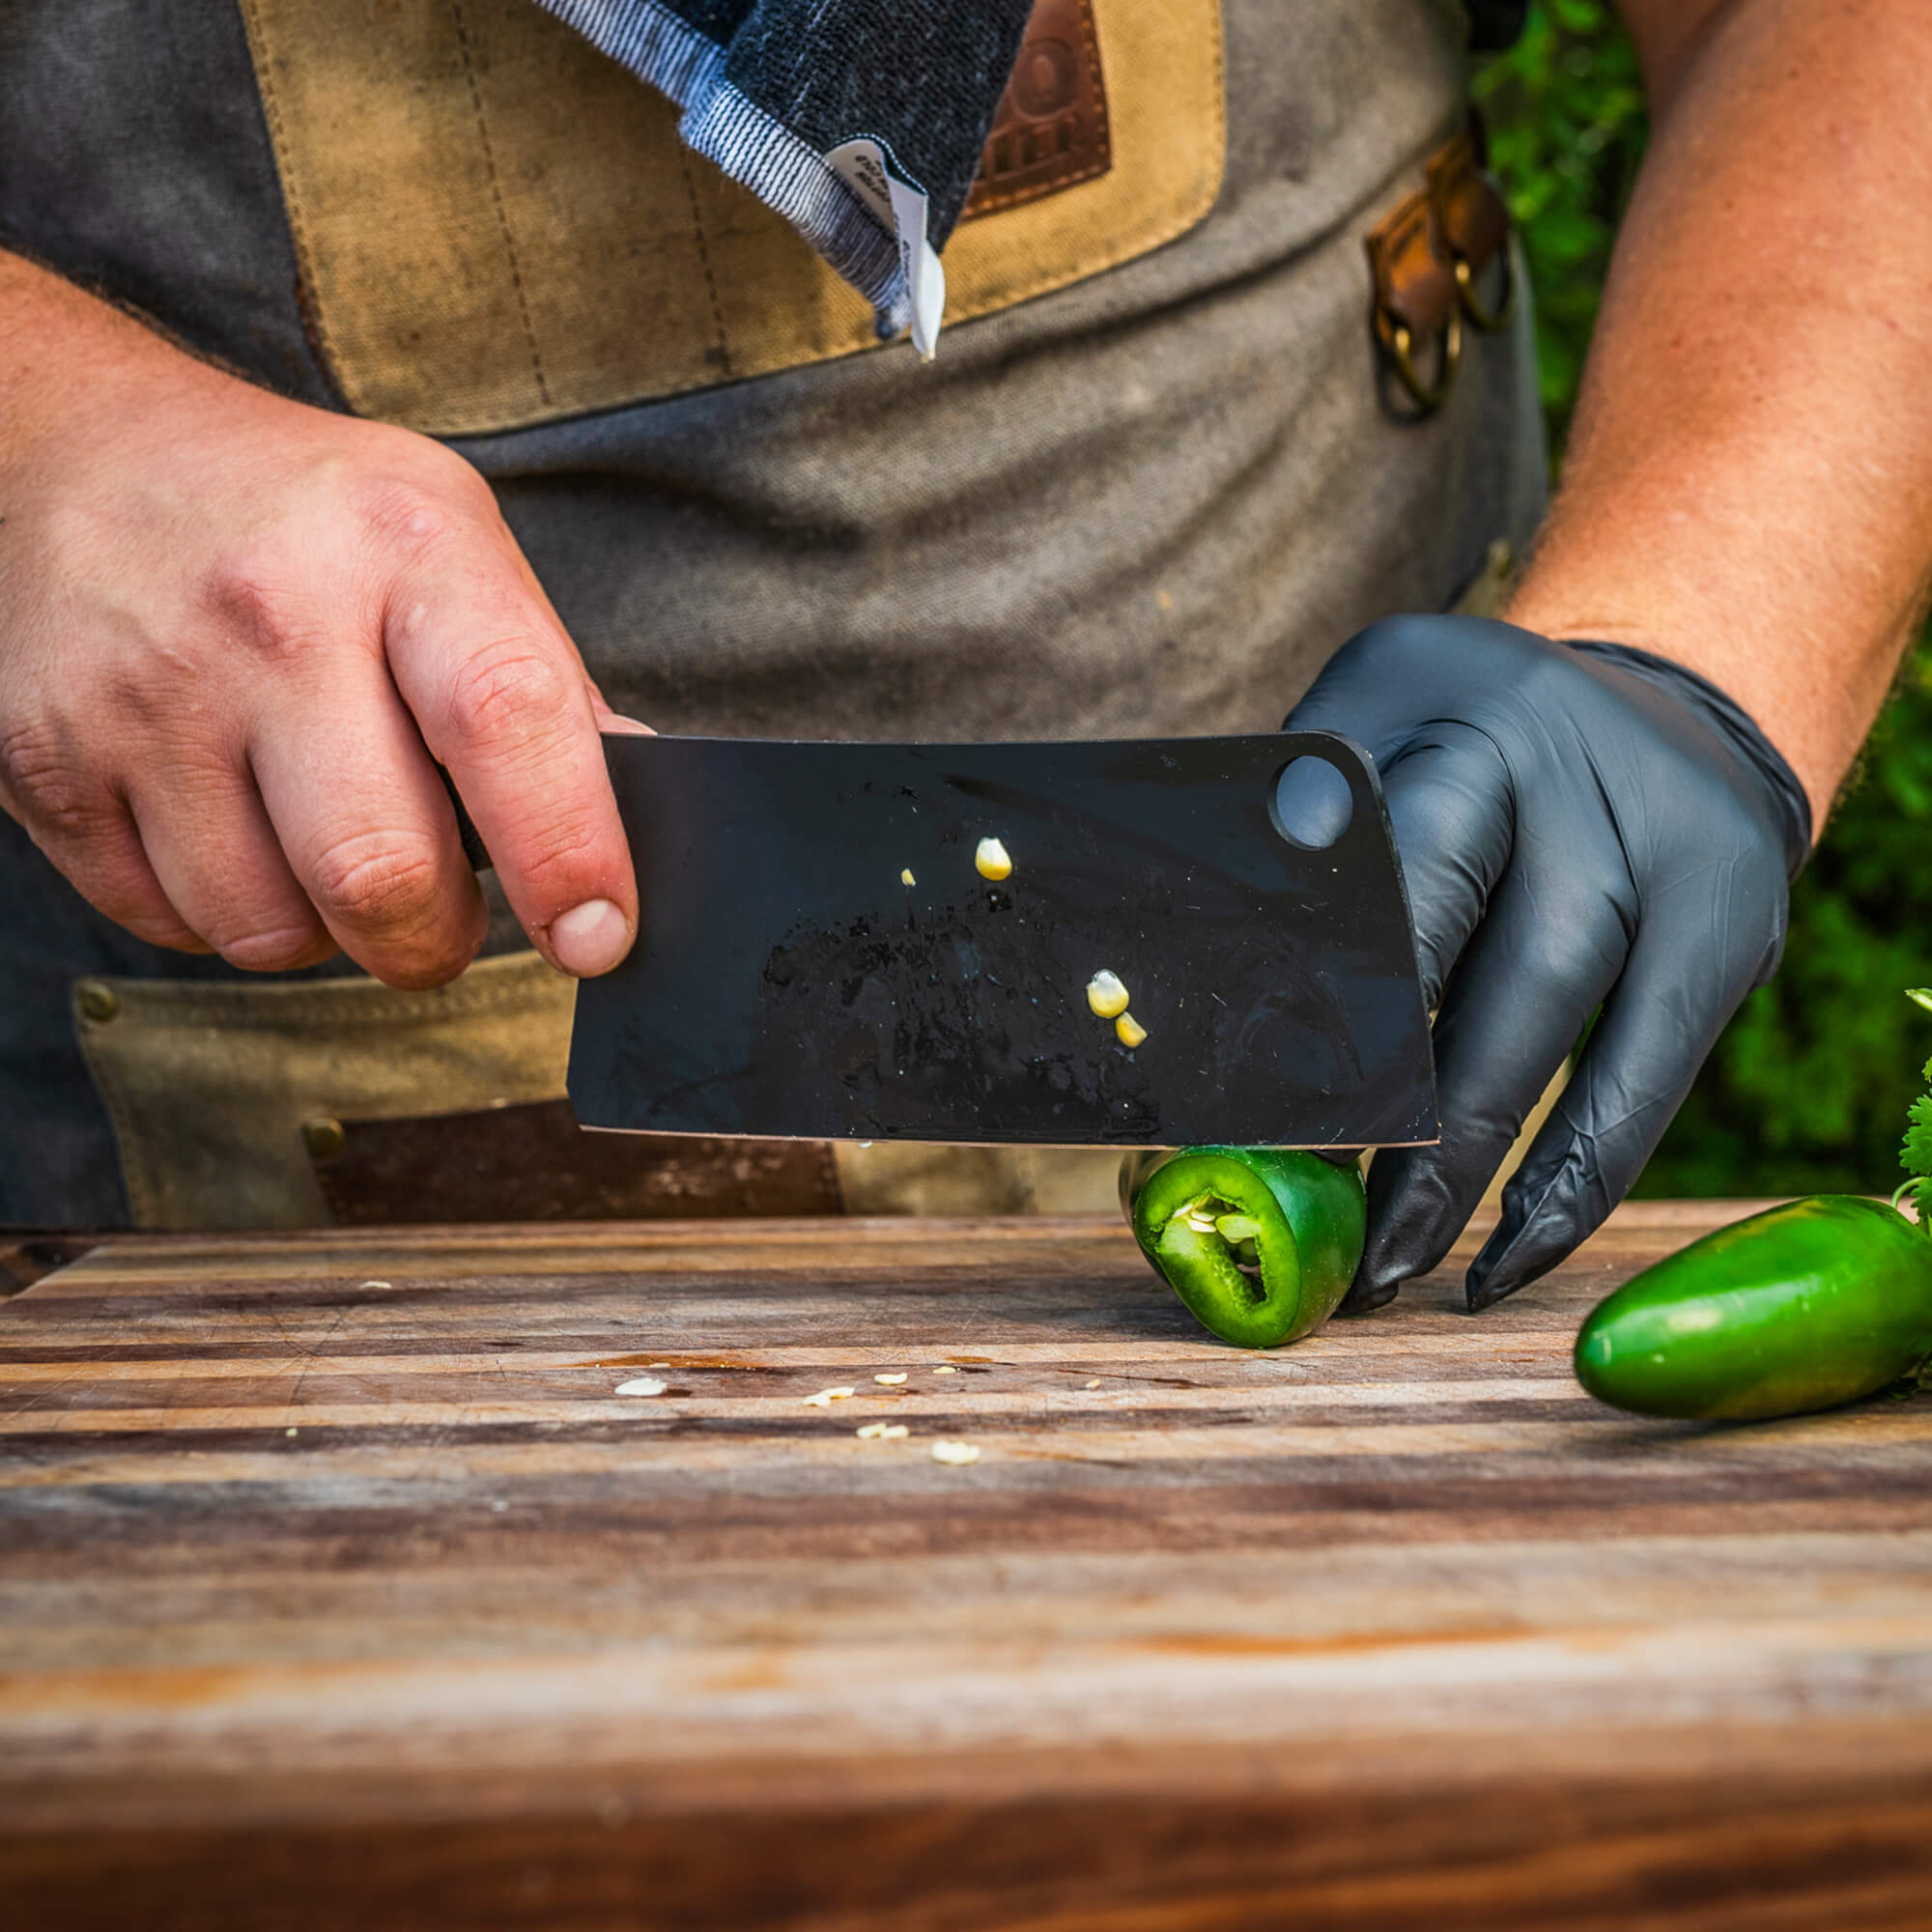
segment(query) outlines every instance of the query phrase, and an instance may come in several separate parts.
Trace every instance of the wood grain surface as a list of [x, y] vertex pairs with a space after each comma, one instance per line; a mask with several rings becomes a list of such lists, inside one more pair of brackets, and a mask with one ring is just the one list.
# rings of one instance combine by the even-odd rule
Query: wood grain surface
[[[1463, 1313], [1455, 1264], [1380, 1312], [1265, 1357], [1226, 1349], [1195, 1327], [1115, 1227], [1092, 1222], [789, 1222], [118, 1239], [0, 1302], [0, 1921], [11, 1927], [787, 1927], [799, 1932], [1221, 1932], [1230, 1927], [1861, 1927], [1932, 1925], [1932, 1401], [1882, 1399], [1833, 1415], [1731, 1430], [1640, 1422], [1596, 1406], [1572, 1380], [1567, 1353], [1581, 1313], [1621, 1278], [1740, 1207], [1634, 1205], [1560, 1273], [1481, 1318]], [[939, 1437], [979, 1448], [970, 1466], [934, 1461]], [[619, 1382], [655, 1372], [665, 1395], [618, 1397]], [[871, 1420], [907, 1424], [902, 1440], [860, 1439]]]

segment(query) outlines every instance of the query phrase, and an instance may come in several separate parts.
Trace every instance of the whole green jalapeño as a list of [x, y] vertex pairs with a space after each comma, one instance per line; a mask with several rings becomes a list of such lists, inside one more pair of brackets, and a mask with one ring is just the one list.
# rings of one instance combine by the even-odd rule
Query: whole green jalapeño
[[1853, 1401], [1916, 1375], [1932, 1359], [1932, 1240], [1889, 1206], [1863, 1197], [1827, 1194], [1794, 1201], [1708, 1235], [1637, 1275], [1604, 1300], [1586, 1319], [1575, 1348], [1576, 1374], [1589, 1393], [1618, 1407], [1644, 1415], [1691, 1419], [1753, 1420], [1807, 1412]]
[[1365, 1192], [1358, 1164], [1341, 1165], [1301, 1151], [1208, 1146], [1165, 1155], [1130, 1156], [1122, 1169], [1122, 1194], [1138, 1244], [1195, 1317], [1213, 1333], [1240, 1347], [1264, 1350], [1298, 1340], [1321, 1324], [1342, 1299], [1361, 1256], [1366, 1227]]

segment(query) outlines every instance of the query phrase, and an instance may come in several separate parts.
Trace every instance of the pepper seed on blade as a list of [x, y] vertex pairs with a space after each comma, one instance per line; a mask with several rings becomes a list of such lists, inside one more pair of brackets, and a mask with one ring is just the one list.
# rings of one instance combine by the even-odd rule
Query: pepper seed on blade
[[1002, 841], [996, 838], [989, 838], [980, 839], [975, 856], [975, 866], [980, 875], [990, 881], [999, 882], [1009, 877], [1013, 869], [1012, 861]]

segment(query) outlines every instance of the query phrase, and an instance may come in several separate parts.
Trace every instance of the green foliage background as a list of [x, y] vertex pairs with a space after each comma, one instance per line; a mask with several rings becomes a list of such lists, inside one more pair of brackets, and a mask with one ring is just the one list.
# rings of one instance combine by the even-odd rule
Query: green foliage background
[[[1922, 638], [1871, 741], [1858, 781], [1834, 816], [1825, 844], [1794, 890], [1789, 944], [1780, 975], [1740, 1009], [1638, 1186], [1638, 1194], [1783, 1195], [1836, 1187], [1889, 1193], [1896, 1181], [1899, 1140], [1932, 1036], [1926, 1015], [1900, 995], [1932, 978], [1932, 870], [1921, 863], [1932, 822], [1932, 639]], [[1491, 129], [1493, 163], [1511, 200], [1532, 270], [1538, 307], [1542, 390], [1554, 448], [1560, 452], [1619, 214], [1640, 160], [1647, 129], [1634, 57], [1610, 7], [1598, 0], [1538, 0], [1519, 45], [1482, 70], [1475, 87]]]

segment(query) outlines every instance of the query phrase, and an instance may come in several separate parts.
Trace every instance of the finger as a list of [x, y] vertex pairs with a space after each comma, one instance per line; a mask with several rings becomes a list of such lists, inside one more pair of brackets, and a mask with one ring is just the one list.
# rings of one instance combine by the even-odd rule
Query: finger
[[154, 872], [126, 799], [101, 786], [90, 787], [86, 801], [70, 797], [56, 817], [25, 808], [11, 786], [6, 802], [37, 847], [97, 911], [149, 944], [185, 952], [205, 954], [213, 950], [176, 908]]
[[[579, 664], [599, 733], [607, 735], [657, 735], [653, 727], [641, 721], [616, 711], [610, 703], [598, 683], [572, 645], [572, 653]], [[553, 628], [568, 641], [568, 632], [550, 599], [520, 551], [514, 553], [518, 580], [538, 606]], [[504, 532], [512, 544], [515, 538], [503, 525]]]
[[454, 812], [420, 738], [381, 663], [369, 651], [316, 651], [313, 661], [327, 668], [305, 686], [300, 703], [256, 722], [248, 749], [249, 762], [270, 825], [295, 879], [338, 946], [375, 977], [397, 988], [428, 988], [454, 979], [474, 956], [487, 933], [488, 908], [459, 842]]
[[1435, 1268], [1462, 1231], [1525, 1120], [1624, 966], [1630, 943], [1614, 901], [1597, 891], [1563, 894], [1545, 879], [1532, 884], [1518, 868], [1510, 873], [1448, 985], [1434, 1032], [1442, 1134], [1437, 1146], [1382, 1150], [1369, 1172], [1369, 1239], [1348, 1300], [1357, 1310], [1390, 1300], [1403, 1282]]
[[148, 861], [173, 906], [201, 938], [232, 964], [248, 971], [287, 971], [330, 957], [338, 947], [289, 867], [250, 773], [235, 766], [216, 765], [193, 776], [169, 771], [163, 783], [148, 783], [133, 796], [132, 810]]
[[390, 671], [433, 753], [448, 768], [490, 853], [512, 907], [539, 949], [563, 971], [585, 978], [609, 970], [628, 952], [637, 927], [637, 895], [628, 847], [611, 788], [590, 687], [572, 644], [540, 601], [520, 580], [512, 552], [484, 537], [439, 546], [405, 570], [392, 588], [383, 629]]
[[[1555, 1266], [1602, 1224], [1634, 1182], [1681, 1104], [1710, 1049], [1756, 977], [1749, 957], [1731, 960], [1732, 973], [1686, 973], [1684, 961], [1697, 957], [1709, 932], [1710, 912], [1647, 919], [1621, 981], [1608, 1001], [1570, 1084], [1503, 1193], [1501, 1218], [1468, 1270], [1465, 1294], [1472, 1310], [1492, 1305]], [[1772, 962], [1778, 947], [1776, 936], [1768, 943]]]
[[1453, 721], [1437, 721], [1425, 726], [1394, 755], [1381, 777], [1409, 906], [1426, 1008], [1435, 1010], [1451, 974], [1509, 862], [1513, 844], [1514, 800], [1507, 768], [1492, 740], [1485, 732]]
[[593, 714], [600, 735], [657, 735], [655, 728], [640, 721], [613, 711], [592, 687]]
[[595, 723], [601, 735], [657, 735], [653, 727], [641, 721], [617, 712], [611, 707], [597, 684], [586, 672], [585, 682]]

